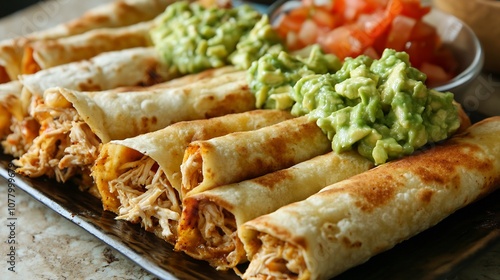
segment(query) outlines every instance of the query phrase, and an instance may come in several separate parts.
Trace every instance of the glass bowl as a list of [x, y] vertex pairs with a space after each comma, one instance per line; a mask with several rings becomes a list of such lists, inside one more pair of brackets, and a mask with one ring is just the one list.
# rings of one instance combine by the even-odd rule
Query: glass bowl
[[[452, 52], [457, 60], [459, 66], [458, 73], [455, 77], [445, 83], [434, 86], [435, 89], [441, 91], [448, 91], [454, 93], [456, 99], [460, 100], [471, 84], [478, 76], [481, 72], [484, 64], [484, 55], [482, 47], [479, 40], [474, 32], [469, 26], [459, 19], [452, 15], [433, 8], [430, 13], [423, 17], [425, 21], [435, 27], [443, 42]], [[281, 14], [302, 5], [301, 1], [293, 1], [279, 0], [269, 7], [268, 13], [271, 23]]]
[[455, 16], [467, 24], [475, 33], [482, 45], [485, 57], [484, 68], [485, 72], [491, 72], [500, 75], [500, 56], [498, 50], [500, 47], [500, 29], [496, 27], [500, 26], [500, 1], [488, 0], [432, 0], [433, 6], [445, 12]]
[[459, 68], [455, 77], [443, 84], [436, 86], [435, 89], [441, 91], [449, 91], [455, 94], [456, 98], [460, 100], [474, 80], [478, 77], [482, 70], [484, 65], [484, 53], [480, 41], [471, 28], [461, 20], [454, 16], [441, 11], [437, 9], [433, 9], [423, 20], [436, 27], [439, 34], [443, 42], [450, 48], [458, 62]]

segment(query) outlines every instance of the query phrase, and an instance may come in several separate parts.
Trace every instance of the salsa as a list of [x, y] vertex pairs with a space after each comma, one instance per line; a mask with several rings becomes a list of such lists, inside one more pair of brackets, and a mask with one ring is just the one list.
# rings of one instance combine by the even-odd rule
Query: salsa
[[293, 51], [302, 48], [307, 45], [319, 43], [325, 52], [336, 54], [342, 60], [347, 57], [355, 57], [362, 54], [378, 59], [386, 48], [403, 51], [409, 54], [412, 65], [427, 75], [427, 82], [429, 86], [440, 84], [454, 77], [458, 66], [450, 50], [442, 44], [436, 28], [423, 21], [423, 17], [430, 12], [430, 6], [423, 6], [419, 0], [326, 0], [320, 5], [311, 0], [302, 0], [301, 6], [281, 15], [274, 24], [276, 30], [285, 40], [288, 48]]

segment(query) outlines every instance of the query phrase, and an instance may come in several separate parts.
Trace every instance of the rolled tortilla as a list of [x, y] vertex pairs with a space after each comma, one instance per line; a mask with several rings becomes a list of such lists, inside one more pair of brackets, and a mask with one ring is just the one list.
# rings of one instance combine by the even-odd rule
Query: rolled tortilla
[[286, 168], [303, 161], [325, 153], [331, 150], [331, 145], [327, 137], [315, 123], [306, 117], [299, 117], [253, 131], [234, 133], [204, 141], [197, 141], [190, 143], [186, 150], [181, 168], [182, 176], [182, 195], [204, 191], [215, 187], [253, 178], [275, 171]]
[[117, 0], [110, 3], [99, 5], [84, 12], [81, 16], [64, 23], [60, 24], [48, 29], [39, 31], [23, 36], [30, 40], [36, 40], [55, 39], [83, 33], [92, 30], [101, 28], [129, 26], [137, 23], [151, 20], [160, 14], [163, 13], [167, 6], [176, 1], [174, 0]]
[[96, 29], [80, 34], [57, 39], [36, 41], [27, 45], [23, 56], [22, 65], [22, 73], [27, 74], [35, 73], [42, 69], [47, 69], [56, 66], [82, 60], [89, 59], [101, 53], [131, 48], [152, 46], [149, 34], [149, 30], [154, 26], [154, 21], [147, 21], [128, 26], [113, 28], [104, 28]]
[[[92, 175], [98, 187], [104, 209], [118, 213], [118, 218], [141, 224], [146, 230], [155, 232], [158, 236], [172, 243], [175, 243], [177, 222], [181, 212], [181, 197], [180, 193], [181, 181], [180, 169], [185, 149], [191, 141], [208, 139], [234, 132], [253, 130], [280, 122], [292, 117], [290, 113], [284, 111], [270, 110], [257, 110], [248, 112], [228, 115], [208, 119], [180, 122], [157, 131], [122, 140], [117, 140], [104, 144], [92, 169]], [[153, 223], [156, 218], [159, 223]]]
[[127, 91], [115, 90], [96, 92], [83, 92], [61, 88], [48, 89], [44, 95], [45, 102], [58, 99], [60, 95], [71, 104], [99, 138], [104, 143], [117, 139], [123, 139], [163, 128], [176, 122], [214, 117], [232, 113], [243, 112], [255, 109], [251, 103], [254, 99], [253, 94], [249, 91], [244, 72], [239, 71], [217, 77], [213, 79], [204, 79], [184, 86], [163, 88], [159, 87], [151, 91], [143, 90], [131, 92]]
[[[153, 47], [140, 47], [102, 53], [90, 59], [66, 64], [43, 70], [33, 74], [20, 76], [20, 80], [23, 86], [22, 94], [23, 106], [27, 108], [33, 96], [42, 96], [48, 88], [59, 87], [79, 91], [104, 91], [112, 89], [116, 92], [149, 90], [186, 85], [203, 79], [216, 77], [238, 71], [234, 66], [227, 66], [181, 77], [169, 73], [169, 65], [164, 64]], [[142, 90], [138, 87], [147, 87]]]
[[168, 65], [163, 64], [153, 47], [138, 47], [121, 50], [105, 52], [99, 54], [89, 59], [62, 65], [41, 71], [34, 74], [26, 75], [21, 75], [19, 79], [23, 85], [24, 90], [23, 99], [28, 100], [34, 95], [43, 96], [44, 91], [52, 87], [59, 87], [82, 91], [100, 91], [129, 86], [148, 86], [167, 81], [174, 77], [168, 73]]
[[354, 152], [339, 153], [331, 152], [299, 163], [289, 168], [270, 173], [257, 178], [219, 187], [203, 192], [188, 196], [183, 199], [183, 211], [179, 223], [178, 231], [179, 237], [174, 249], [183, 251], [194, 258], [207, 261], [213, 266], [220, 270], [233, 268], [240, 263], [246, 261], [246, 255], [239, 237], [242, 233], [241, 225], [248, 221], [273, 211], [284, 205], [304, 199], [329, 185], [372, 168], [374, 163]]
[[0, 68], [1, 78], [0, 83], [5, 83], [9, 81], [17, 80], [19, 75], [22, 73], [21, 68], [22, 61], [24, 52], [24, 47], [28, 44], [29, 40], [27, 38], [19, 37], [20, 38], [8, 39], [0, 41]]
[[[40, 134], [33, 142], [28, 151], [13, 163], [20, 167], [16, 171], [29, 177], [50, 176], [63, 183], [77, 174], [89, 179], [90, 169], [98, 154], [100, 144], [115, 140], [123, 139], [158, 130], [176, 122], [214, 117], [232, 113], [243, 112], [255, 109], [254, 104], [254, 96], [249, 90], [245, 78], [245, 72], [237, 71], [214, 78], [206, 78], [179, 87], [176, 81], [170, 81], [161, 86], [155, 85], [152, 89], [144, 88], [133, 91], [124, 91], [120, 89], [96, 92], [83, 92], [59, 88], [53, 88], [45, 91], [43, 102], [35, 108], [34, 116], [41, 125]], [[204, 77], [202, 74], [195, 77]]]
[[2, 144], [5, 153], [19, 157], [27, 151], [33, 140], [38, 134], [40, 126], [28, 109], [35, 107], [42, 97], [45, 90], [57, 86], [81, 91], [104, 90], [127, 86], [147, 86], [159, 83], [173, 78], [169, 73], [168, 66], [161, 62], [154, 48], [132, 48], [130, 49], [103, 53], [87, 60], [67, 64], [43, 70], [31, 75], [21, 75], [20, 80], [23, 86], [19, 111], [16, 118], [11, 118], [12, 132]]
[[456, 136], [442, 144], [406, 158], [388, 163], [327, 187], [305, 200], [285, 206], [270, 214], [262, 216], [246, 223], [242, 227], [248, 229], [247, 234], [241, 237], [251, 262], [242, 278], [247, 279], [274, 277], [278, 279], [328, 279], [366, 261], [371, 257], [386, 250], [436, 224], [457, 210], [489, 194], [500, 186], [500, 117], [493, 117], [473, 125], [463, 133]]
[[[7, 39], [0, 42], [0, 73], [6, 73], [9, 80], [17, 80], [19, 75], [22, 74], [21, 68], [25, 47], [28, 43], [43, 40], [56, 39], [84, 33], [91, 30], [101, 28], [128, 26], [137, 23], [151, 20], [164, 11], [166, 7], [175, 0], [118, 0], [111, 3], [101, 5], [87, 11], [80, 17], [45, 30], [35, 32], [11, 39]], [[4, 74], [2, 83], [8, 81]]]
[[21, 112], [20, 111], [20, 100], [22, 85], [19, 81], [11, 81], [11, 82], [0, 84], [0, 139], [4, 139], [10, 132], [11, 120], [14, 117], [19, 117]]

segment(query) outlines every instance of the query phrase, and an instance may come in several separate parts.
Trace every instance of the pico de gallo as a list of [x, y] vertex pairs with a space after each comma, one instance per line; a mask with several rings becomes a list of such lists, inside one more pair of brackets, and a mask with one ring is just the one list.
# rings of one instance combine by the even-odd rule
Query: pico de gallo
[[278, 34], [284, 39], [289, 50], [297, 50], [312, 44], [319, 44], [325, 52], [334, 54], [342, 60], [347, 57], [356, 57], [362, 54], [378, 59], [386, 48], [403, 51], [409, 54], [412, 65], [427, 75], [427, 84], [431, 86], [445, 82], [455, 76], [458, 65], [450, 50], [443, 45], [435, 27], [425, 22], [422, 18], [430, 12], [431, 7], [423, 5], [419, 0], [302, 0], [302, 5], [283, 14], [275, 21], [274, 27]]

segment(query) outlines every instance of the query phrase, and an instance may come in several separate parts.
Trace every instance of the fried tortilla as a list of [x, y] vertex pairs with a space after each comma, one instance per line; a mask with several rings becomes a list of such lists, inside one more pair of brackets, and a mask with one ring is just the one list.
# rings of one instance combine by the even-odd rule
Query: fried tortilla
[[7, 135], [11, 133], [11, 118], [18, 118], [22, 117], [20, 113], [21, 102], [20, 97], [21, 96], [22, 84], [18, 81], [11, 81], [11, 82], [0, 84], [0, 139], [4, 139]]
[[[175, 248], [197, 259], [208, 261], [211, 265], [221, 270], [232, 268], [246, 260], [246, 255], [239, 237], [246, 230], [240, 228], [243, 223], [259, 216], [273, 211], [287, 204], [304, 199], [329, 185], [365, 171], [373, 166], [373, 162], [352, 151], [339, 154], [331, 152], [297, 164], [287, 169], [278, 170], [256, 178], [217, 187], [206, 187], [210, 190], [193, 193], [188, 193], [183, 200], [183, 209], [178, 230], [179, 237]], [[457, 103], [461, 118], [460, 132], [470, 127], [470, 121], [461, 108]], [[212, 173], [229, 171], [212, 169]], [[263, 153], [255, 149], [251, 150], [256, 154]], [[199, 164], [196, 170], [203, 175]], [[229, 160], [224, 159], [224, 164], [231, 164]], [[248, 137], [248, 142], [253, 143], [252, 138]]]
[[100, 28], [121, 27], [151, 20], [163, 12], [167, 6], [173, 2], [173, 0], [118, 0], [111, 3], [101, 5], [87, 11], [80, 17], [54, 27], [15, 38], [4, 40], [0, 42], [0, 74], [1, 82], [6, 82], [9, 80], [17, 80], [19, 75], [22, 74], [22, 63], [23, 59], [27, 60], [30, 58], [24, 58], [25, 48], [31, 42], [56, 39], [84, 33], [88, 31]]
[[[205, 77], [200, 80], [181, 86], [174, 80], [149, 88], [142, 88], [131, 91], [126, 88], [95, 92], [84, 92], [60, 88], [53, 88], [45, 91], [43, 102], [36, 106], [33, 115], [41, 125], [40, 134], [35, 139], [27, 152], [14, 162], [18, 167], [17, 172], [30, 177], [48, 176], [55, 177], [57, 181], [64, 182], [77, 174], [89, 179], [90, 169], [98, 154], [100, 144], [136, 136], [141, 134], [158, 130], [176, 122], [214, 117], [231, 113], [246, 112], [254, 109], [254, 95], [249, 91], [244, 72], [236, 71], [212, 78], [208, 75], [195, 75], [195, 77]], [[212, 74], [218, 72], [210, 70]]]
[[20, 104], [16, 118], [9, 118], [11, 132], [2, 144], [5, 153], [19, 157], [27, 151], [33, 140], [39, 133], [40, 124], [33, 116], [32, 109], [39, 103], [43, 102], [43, 94], [45, 90], [57, 86], [81, 91], [104, 90], [127, 86], [148, 86], [169, 80], [174, 77], [169, 74], [168, 67], [161, 62], [154, 48], [132, 48], [126, 50], [102, 53], [89, 60], [71, 63], [43, 70], [31, 75], [21, 75], [22, 93], [20, 97]]
[[303, 161], [331, 151], [331, 144], [327, 137], [315, 123], [306, 117], [298, 117], [275, 125], [262, 128], [254, 131], [234, 133], [208, 140], [191, 142], [187, 148], [181, 168], [182, 176], [182, 195], [185, 196], [189, 193], [194, 193], [207, 190], [212, 188], [253, 178], [275, 171], [286, 168]]
[[180, 192], [181, 182], [180, 168], [185, 149], [190, 142], [198, 140], [204, 140], [234, 132], [253, 130], [280, 122], [292, 118], [291, 114], [285, 111], [269, 110], [256, 110], [248, 112], [228, 115], [208, 119], [180, 122], [157, 131], [122, 140], [112, 141], [103, 145], [95, 164], [92, 169], [92, 175], [98, 187], [104, 209], [119, 214], [117, 218], [136, 223], [141, 223], [142, 227], [153, 232], [161, 238], [174, 243], [177, 236], [176, 232], [177, 224], [182, 209]]
[[92, 58], [100, 53], [139, 47], [148, 47], [152, 46], [149, 34], [150, 29], [154, 26], [154, 21], [147, 21], [124, 27], [95, 29], [81, 34], [57, 39], [36, 41], [27, 45], [23, 56], [22, 67], [22, 74], [29, 74], [35, 73], [42, 69], [47, 69], [56, 66]]
[[188, 196], [183, 199], [183, 211], [179, 223], [178, 231], [179, 237], [174, 249], [183, 251], [194, 258], [207, 261], [213, 266], [220, 270], [224, 270], [232, 268], [246, 260], [246, 253], [240, 240], [241, 226], [245, 222], [271, 212], [290, 203], [305, 199], [326, 186], [373, 168], [373, 162], [352, 151], [340, 154], [332, 152], [299, 163], [289, 168], [270, 173], [257, 178], [223, 186]]
[[328, 279], [366, 261], [373, 256], [389, 249], [401, 242], [433, 226], [457, 210], [489, 194], [500, 186], [500, 117], [493, 117], [473, 125], [464, 132], [453, 137], [442, 144], [402, 159], [390, 162], [325, 188], [305, 200], [287, 205], [270, 214], [259, 217], [244, 224], [246, 234], [240, 236], [251, 262], [243, 277], [245, 279], [265, 279], [270, 277], [278, 279]]
[[101, 53], [87, 60], [62, 65], [48, 69], [29, 75], [22, 75], [18, 78], [22, 82], [25, 91], [28, 91], [23, 95], [30, 94], [23, 99], [28, 99], [32, 95], [43, 96], [44, 91], [52, 87], [61, 87], [81, 91], [99, 91], [117, 88], [127, 86], [148, 86], [167, 81], [173, 77], [168, 73], [169, 68], [168, 65], [163, 64], [153, 47], [139, 47], [107, 52]]

